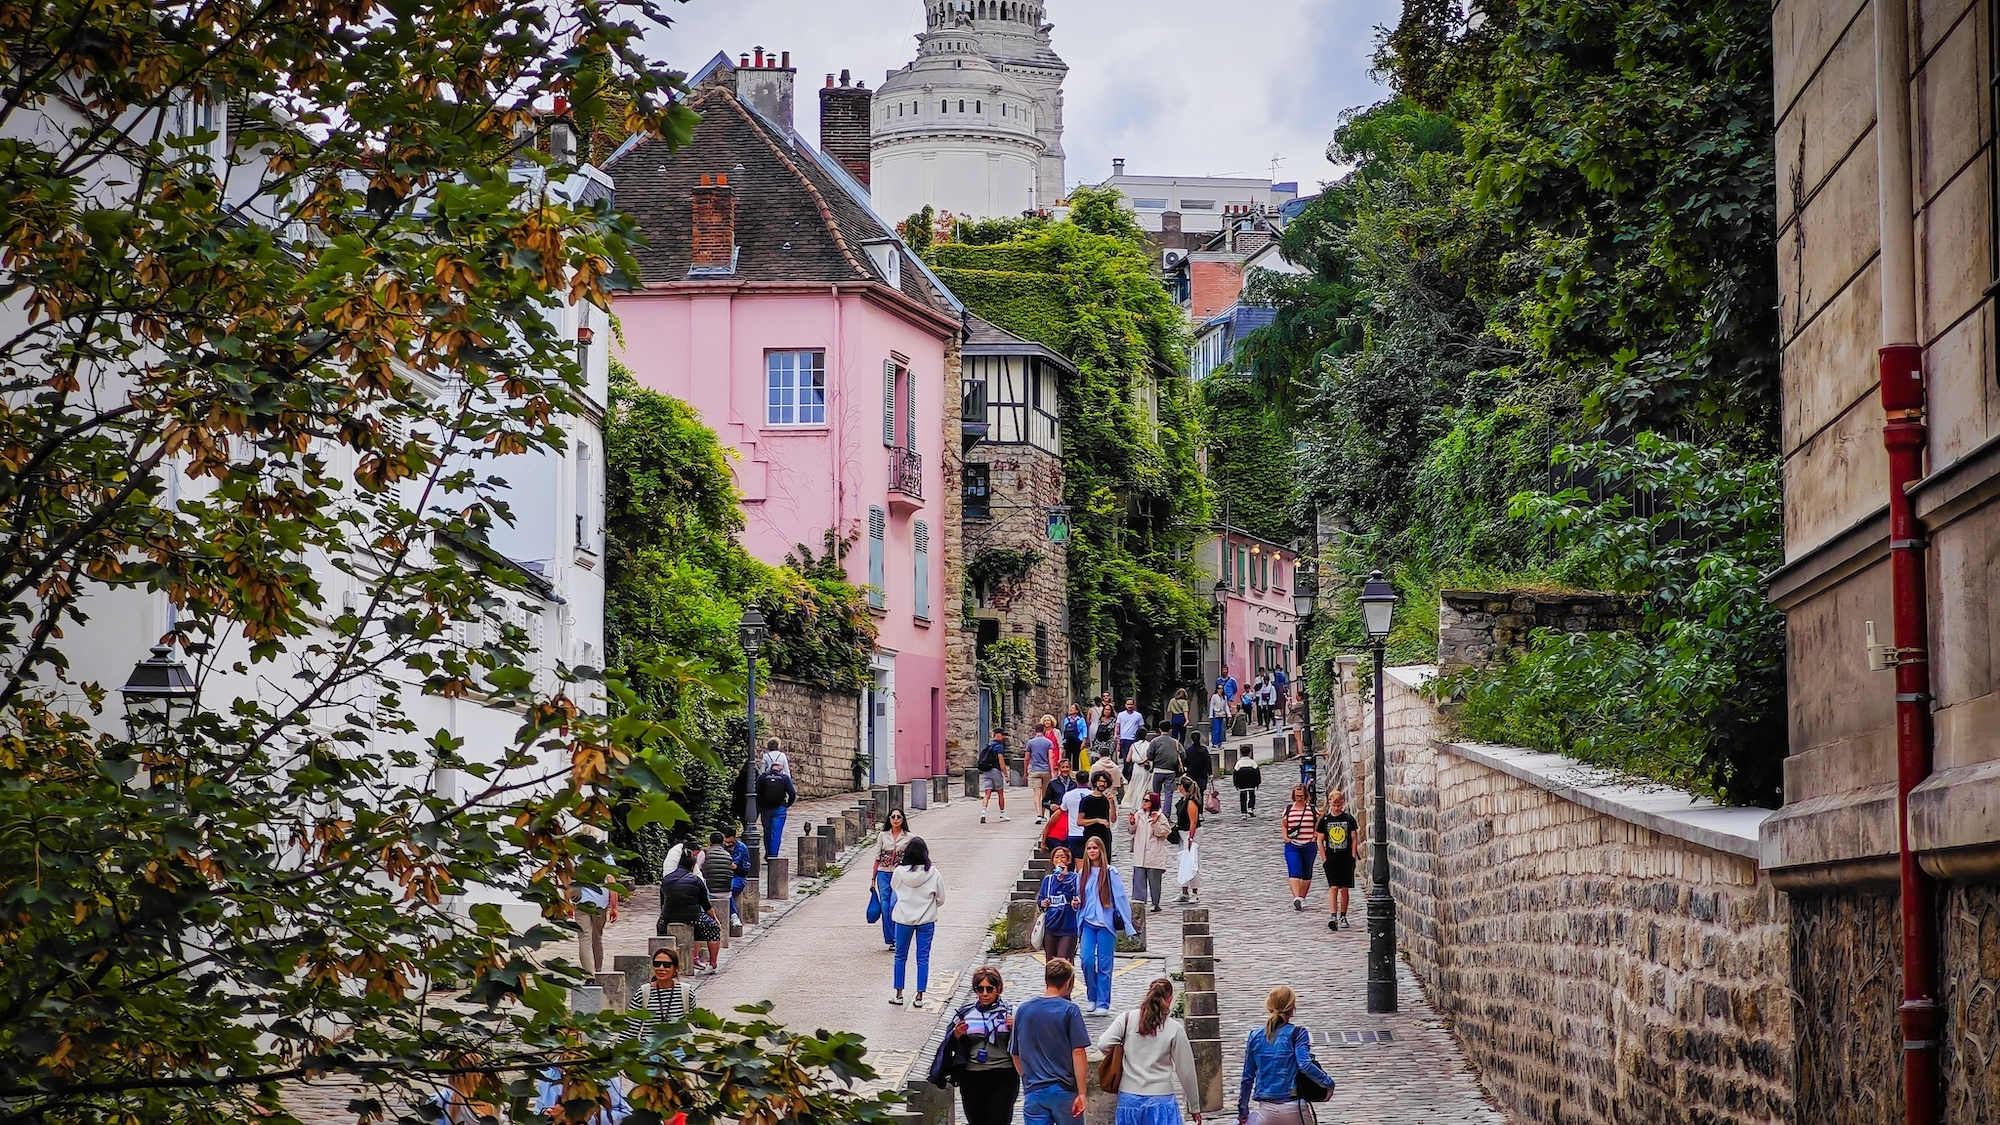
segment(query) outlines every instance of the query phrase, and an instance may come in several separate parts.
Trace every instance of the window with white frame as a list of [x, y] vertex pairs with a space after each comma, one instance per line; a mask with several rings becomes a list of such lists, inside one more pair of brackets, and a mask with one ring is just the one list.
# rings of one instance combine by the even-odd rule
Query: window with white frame
[[767, 353], [767, 425], [824, 425], [826, 390], [823, 351], [808, 351], [776, 351]]

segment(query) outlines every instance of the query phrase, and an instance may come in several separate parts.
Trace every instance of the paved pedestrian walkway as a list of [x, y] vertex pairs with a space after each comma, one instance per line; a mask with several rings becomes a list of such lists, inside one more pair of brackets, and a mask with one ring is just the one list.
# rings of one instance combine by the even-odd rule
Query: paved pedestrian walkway
[[[1338, 1085], [1333, 1098], [1321, 1111], [1321, 1119], [1349, 1125], [1506, 1125], [1506, 1117], [1488, 1101], [1448, 1028], [1429, 1007], [1413, 975], [1399, 959], [1399, 1012], [1380, 1015], [1366, 1013], [1365, 860], [1349, 914], [1356, 928], [1328, 931], [1323, 870], [1317, 872], [1306, 912], [1294, 912], [1286, 879], [1279, 817], [1299, 774], [1296, 761], [1264, 766], [1256, 818], [1239, 816], [1232, 787], [1221, 781], [1224, 807], [1198, 834], [1204, 875], [1202, 905], [1209, 907], [1224, 1050], [1225, 1118], [1233, 1117], [1247, 1036], [1265, 1017], [1262, 1001], [1271, 987], [1287, 983], [1298, 993], [1298, 1022], [1314, 1031], [1316, 1056]], [[1342, 1032], [1388, 1033], [1393, 1042], [1341, 1046]]]

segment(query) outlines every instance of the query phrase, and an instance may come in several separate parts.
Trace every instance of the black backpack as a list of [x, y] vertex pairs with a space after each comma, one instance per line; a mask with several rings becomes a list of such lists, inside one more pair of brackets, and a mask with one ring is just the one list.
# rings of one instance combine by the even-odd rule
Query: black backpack
[[1000, 756], [996, 742], [989, 742], [982, 750], [977, 763], [977, 768], [982, 771], [1000, 769]]
[[763, 808], [778, 808], [786, 803], [786, 785], [784, 775], [775, 770], [770, 770], [759, 776], [757, 783], [757, 798], [759, 806]]

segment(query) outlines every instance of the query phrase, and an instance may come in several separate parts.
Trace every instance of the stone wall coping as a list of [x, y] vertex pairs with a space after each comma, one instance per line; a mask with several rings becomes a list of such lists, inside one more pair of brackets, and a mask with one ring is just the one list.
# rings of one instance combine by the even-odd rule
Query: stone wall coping
[[1711, 850], [1725, 852], [1756, 861], [1762, 858], [1759, 827], [1773, 812], [1769, 809], [1728, 807], [1665, 785], [1634, 784], [1625, 776], [1560, 755], [1501, 745], [1439, 741], [1434, 745], [1446, 751], [1517, 778], [1580, 806]]
[[1413, 690], [1420, 688], [1427, 682], [1438, 675], [1438, 667], [1432, 663], [1418, 665], [1391, 666], [1386, 669], [1388, 677], [1404, 687]]

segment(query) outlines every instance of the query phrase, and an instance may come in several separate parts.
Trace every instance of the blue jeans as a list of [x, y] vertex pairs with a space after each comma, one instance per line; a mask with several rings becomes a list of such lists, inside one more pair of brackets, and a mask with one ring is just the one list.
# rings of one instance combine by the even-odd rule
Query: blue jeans
[[881, 921], [884, 945], [894, 945], [896, 938], [896, 926], [891, 916], [893, 897], [891, 886], [891, 873], [886, 871], [877, 871], [875, 877], [875, 885], [882, 912]]
[[906, 964], [913, 937], [915, 942], [917, 963], [917, 976], [916, 991], [921, 994], [927, 990], [930, 953], [935, 925], [934, 921], [916, 927], [898, 923], [894, 925], [895, 947], [894, 986], [899, 993], [905, 988]]
[[1087, 998], [1093, 1007], [1109, 1006], [1111, 995], [1111, 981], [1115, 947], [1115, 935], [1111, 930], [1086, 922], [1081, 926], [1080, 943], [1083, 975], [1086, 986]]
[[780, 806], [775, 808], [760, 810], [764, 836], [764, 857], [783, 857], [782, 839], [788, 813], [788, 806]]
[[1028, 1093], [1023, 1103], [1022, 1112], [1025, 1125], [1081, 1125], [1082, 1118], [1071, 1115], [1070, 1110], [1075, 1097], [1075, 1092], [1060, 1086], [1046, 1086]]

